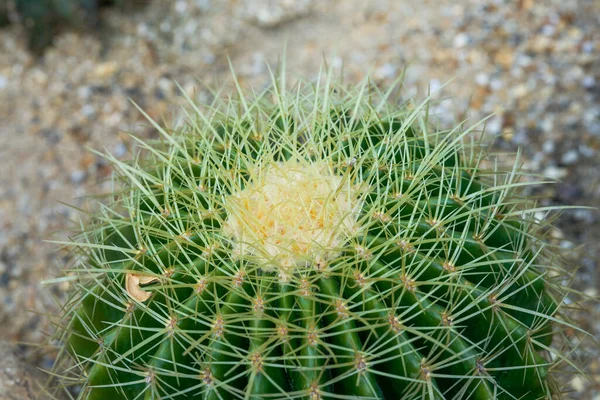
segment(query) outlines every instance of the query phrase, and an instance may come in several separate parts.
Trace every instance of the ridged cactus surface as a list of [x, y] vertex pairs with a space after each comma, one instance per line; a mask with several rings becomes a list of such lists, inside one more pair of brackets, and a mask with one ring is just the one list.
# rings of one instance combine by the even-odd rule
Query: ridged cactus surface
[[394, 103], [370, 84], [348, 89], [331, 83], [329, 76], [285, 90], [278, 84], [251, 99], [242, 94], [201, 107], [190, 101], [187, 123], [170, 131], [155, 124], [161, 135], [160, 143], [139, 142], [144, 154], [128, 164], [111, 158], [117, 171], [111, 200], [75, 240], [79, 255], [74, 294], [64, 310], [63, 351], [76, 361], [63, 373], [63, 383], [81, 384], [80, 399], [534, 399], [557, 398], [551, 371], [564, 357], [551, 346], [553, 331], [561, 330], [558, 309], [562, 301], [561, 290], [551, 279], [560, 269], [540, 238], [541, 227], [526, 210], [527, 203], [517, 195], [519, 176], [516, 168], [505, 173], [481, 164], [486, 154], [461, 125], [451, 132], [435, 131], [427, 120], [427, 104]]

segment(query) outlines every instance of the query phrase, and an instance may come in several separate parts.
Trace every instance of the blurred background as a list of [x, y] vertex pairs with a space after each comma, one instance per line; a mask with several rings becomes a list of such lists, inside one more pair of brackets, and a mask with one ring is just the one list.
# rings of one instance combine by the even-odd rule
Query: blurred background
[[[88, 149], [106, 151], [123, 160], [131, 157], [133, 144], [128, 133], [150, 138], [157, 135], [129, 100], [139, 104], [154, 120], [176, 121], [182, 117], [180, 88], [199, 101], [210, 101], [210, 89], [231, 83], [229, 57], [242, 84], [260, 88], [270, 83], [268, 65], [277, 66], [286, 43], [289, 80], [315, 78], [324, 60], [349, 83], [358, 82], [370, 72], [375, 82], [384, 87], [404, 74], [402, 96], [422, 98], [434, 90], [433, 118], [446, 128], [467, 118], [472, 124], [493, 113], [486, 126], [495, 151], [511, 152], [521, 148], [524, 167], [542, 179], [558, 181], [528, 189], [528, 194], [541, 197], [540, 205], [565, 205], [600, 206], [600, 0], [89, 0], [0, 0], [0, 361], [0, 399], [32, 399], [36, 367], [49, 368], [54, 354], [26, 345], [42, 342], [52, 328], [44, 313], [56, 314], [67, 284], [42, 285], [40, 281], [59, 276], [62, 253], [43, 239], [66, 239], [70, 222], [79, 214], [65, 203], [84, 208], [94, 202], [88, 196], [105, 192], [112, 167]], [[583, 208], [563, 211], [551, 236], [562, 249], [576, 275], [575, 288], [595, 296], [600, 288], [600, 212]], [[597, 347], [583, 343], [575, 355], [591, 372], [590, 380], [566, 377], [567, 398], [600, 400], [600, 357]], [[574, 314], [597, 338], [600, 333], [600, 309], [592, 304], [588, 312]]]

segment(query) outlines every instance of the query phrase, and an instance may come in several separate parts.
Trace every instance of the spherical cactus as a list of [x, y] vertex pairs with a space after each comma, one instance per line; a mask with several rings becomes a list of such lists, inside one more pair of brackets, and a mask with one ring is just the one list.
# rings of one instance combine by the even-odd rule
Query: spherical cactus
[[62, 372], [63, 382], [80, 385], [79, 399], [544, 399], [559, 396], [550, 371], [567, 357], [551, 346], [554, 331], [561, 330], [559, 310], [565, 290], [553, 282], [559, 268], [541, 238], [544, 225], [531, 217], [532, 206], [518, 195], [518, 167], [503, 173], [491, 163], [484, 169], [485, 151], [461, 125], [450, 132], [436, 131], [427, 120], [427, 104], [393, 104], [384, 93], [368, 83], [349, 89], [333, 84], [329, 74], [311, 84], [300, 84], [288, 91], [279, 82], [255, 97], [234, 96], [205, 107], [191, 103], [186, 124], [170, 131], [153, 122], [162, 139], [160, 143], [139, 142], [144, 154], [128, 164], [112, 158], [117, 174], [109, 201], [70, 246], [80, 251], [73, 296], [65, 306], [63, 329], [64, 355], [75, 361]]
[[41, 52], [52, 43], [54, 36], [60, 31], [67, 27], [74, 28], [89, 28], [99, 25], [99, 10], [101, 6], [114, 4], [123, 8], [131, 2], [124, 0], [0, 0], [0, 28], [16, 20], [22, 25], [27, 38], [28, 48], [34, 52]]

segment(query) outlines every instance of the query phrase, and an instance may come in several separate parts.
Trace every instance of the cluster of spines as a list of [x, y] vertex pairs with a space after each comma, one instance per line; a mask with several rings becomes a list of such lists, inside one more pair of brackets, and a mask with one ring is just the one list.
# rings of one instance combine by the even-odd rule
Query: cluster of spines
[[[516, 169], [506, 174], [481, 171], [482, 152], [476, 144], [464, 145], [464, 138], [470, 131], [429, 134], [422, 105], [413, 110], [391, 111], [382, 93], [377, 104], [367, 97], [368, 86], [336, 95], [328, 83], [322, 88], [285, 93], [276, 86], [250, 103], [243, 99], [215, 104], [207, 111], [195, 110], [182, 133], [173, 134], [156, 125], [168, 145], [166, 150], [141, 142], [149, 156], [144, 162], [128, 164], [112, 159], [126, 188], [117, 201], [96, 217], [96, 228], [86, 230], [77, 240], [86, 266], [76, 271], [84, 276], [66, 314], [71, 319], [64, 336], [84, 378], [82, 398], [186, 398], [344, 398], [357, 395], [369, 398], [439, 399], [446, 398], [545, 398], [554, 393], [546, 371], [562, 357], [551, 348], [552, 327], [561, 299], [552, 297], [534, 224], [521, 218], [520, 199], [513, 194], [518, 185]], [[340, 249], [340, 257], [297, 272], [284, 284], [250, 258], [235, 261], [228, 253], [231, 243], [220, 231], [226, 216], [223, 198], [249, 182], [257, 162], [279, 162], [293, 157], [330, 162], [337, 173], [364, 187], [364, 207], [358, 223], [365, 228]], [[127, 275], [151, 276], [150, 285], [141, 289], [151, 294], [146, 303], [132, 298], [125, 285]]]

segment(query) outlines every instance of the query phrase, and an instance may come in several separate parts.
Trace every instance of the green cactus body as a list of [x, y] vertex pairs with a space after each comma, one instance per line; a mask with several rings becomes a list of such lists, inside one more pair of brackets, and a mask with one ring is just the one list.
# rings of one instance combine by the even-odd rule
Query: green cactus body
[[52, 43], [55, 35], [66, 28], [87, 29], [98, 26], [100, 6], [114, 5], [122, 8], [137, 5], [125, 0], [5, 0], [0, 0], [0, 27], [10, 24], [9, 10], [14, 10], [26, 34], [29, 49], [35, 52], [41, 52]]
[[83, 256], [75, 295], [65, 308], [69, 321], [64, 336], [68, 353], [75, 359], [81, 399], [504, 399], [540, 399], [555, 396], [551, 378], [552, 326], [560, 304], [548, 274], [551, 265], [533, 221], [523, 217], [516, 173], [482, 169], [482, 148], [465, 140], [467, 132], [432, 133], [423, 105], [391, 107], [385, 95], [367, 85], [348, 90], [328, 84], [283, 91], [275, 87], [254, 99], [229, 100], [201, 110], [193, 104], [188, 124], [174, 132], [160, 131], [166, 144], [141, 144], [149, 156], [128, 164], [113, 159], [121, 189], [76, 241]]

